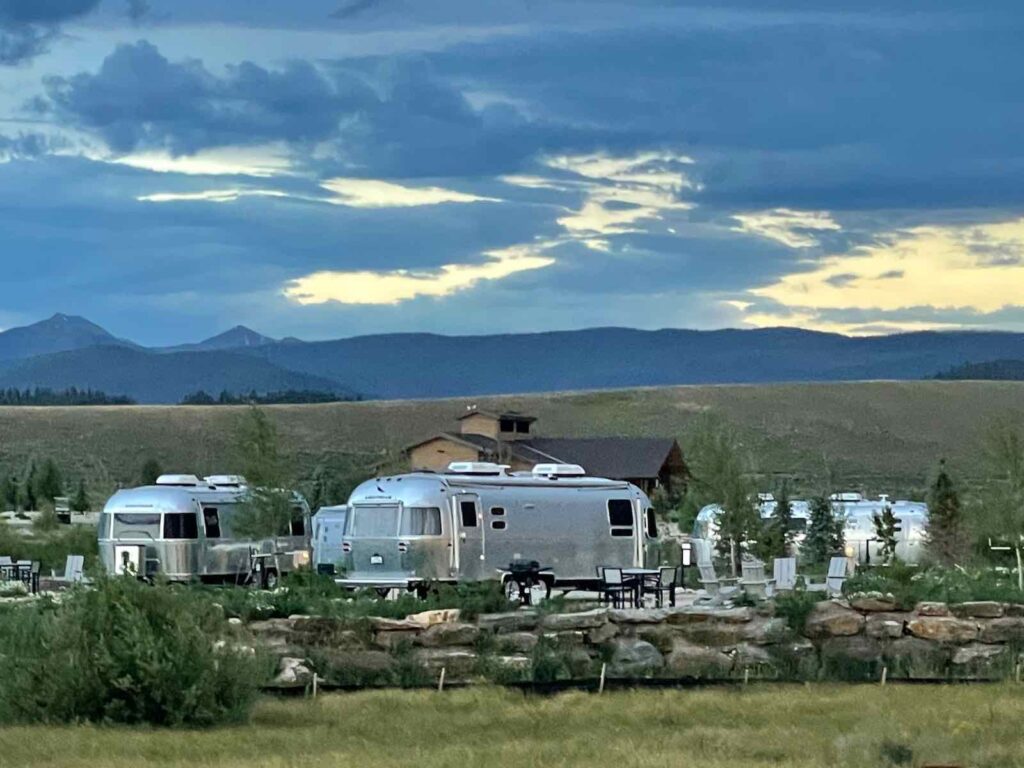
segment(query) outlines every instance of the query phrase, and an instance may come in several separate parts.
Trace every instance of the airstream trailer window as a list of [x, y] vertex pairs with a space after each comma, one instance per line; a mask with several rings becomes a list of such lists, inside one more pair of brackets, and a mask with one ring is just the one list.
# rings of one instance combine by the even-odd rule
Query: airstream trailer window
[[492, 529], [497, 530], [502, 530], [506, 529], [506, 520], [492, 520], [491, 525]]
[[477, 527], [477, 512], [476, 503], [472, 501], [462, 501], [460, 504], [461, 519], [463, 527]]
[[112, 529], [112, 538], [123, 538], [144, 537], [155, 540], [160, 537], [161, 525], [161, 517], [159, 513], [118, 513], [113, 515]]
[[653, 508], [648, 508], [645, 512], [647, 535], [650, 538], [657, 538], [658, 533], [655, 514]]
[[298, 536], [305, 536], [305, 528], [304, 511], [301, 507], [296, 506], [291, 508], [290, 531], [285, 535]]
[[399, 508], [394, 506], [357, 507], [351, 509], [348, 536], [369, 538], [382, 537], [393, 537], [397, 534], [399, 520], [398, 519]]
[[614, 499], [608, 501], [608, 513], [611, 535], [614, 537], [633, 537], [633, 511], [632, 502], [628, 500], [618, 500]]
[[441, 536], [441, 510], [436, 507], [405, 507], [403, 511], [400, 529], [400, 536]]
[[204, 524], [207, 539], [208, 538], [221, 538], [221, 533], [219, 515], [218, 509], [213, 507], [202, 507]]
[[164, 517], [163, 534], [165, 539], [198, 539], [198, 531], [197, 518], [194, 512], [189, 513], [165, 513]]
[[505, 509], [502, 507], [493, 507], [489, 510], [493, 516], [505, 516]]

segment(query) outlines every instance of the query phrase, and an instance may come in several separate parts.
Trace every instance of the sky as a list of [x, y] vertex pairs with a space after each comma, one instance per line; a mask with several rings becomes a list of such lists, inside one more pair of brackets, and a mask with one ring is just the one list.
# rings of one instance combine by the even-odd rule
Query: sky
[[794, 0], [493, 0], [246, 0], [0, 0], [0, 329], [60, 313], [84, 315], [117, 335], [152, 345], [197, 340], [242, 323], [270, 336], [318, 339], [400, 331], [478, 334], [606, 326], [703, 328], [789, 326], [859, 335], [933, 329], [1024, 329], [1024, 9], [1017, 0], [864, 0], [836, 4]]

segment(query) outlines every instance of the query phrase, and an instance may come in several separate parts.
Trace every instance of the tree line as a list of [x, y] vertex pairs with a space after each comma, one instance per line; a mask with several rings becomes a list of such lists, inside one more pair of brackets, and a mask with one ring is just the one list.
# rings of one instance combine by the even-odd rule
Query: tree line
[[359, 396], [344, 395], [328, 391], [287, 389], [287, 390], [259, 393], [253, 390], [246, 394], [233, 393], [226, 390], [215, 396], [203, 390], [191, 393], [182, 398], [180, 405], [242, 405], [301, 404], [343, 402], [361, 400]]
[[20, 389], [14, 388], [0, 389], [0, 406], [92, 406], [115, 405], [135, 405], [136, 401], [124, 395], [109, 395], [102, 391], [90, 389], [79, 389], [75, 387], [59, 390], [38, 387], [33, 389]]
[[[31, 460], [22, 478], [13, 473], [0, 476], [0, 501], [6, 511], [37, 511], [45, 507], [52, 509], [56, 499], [64, 497], [69, 488], [60, 469], [54, 460], [48, 458], [39, 464]], [[90, 510], [90, 498], [84, 478], [80, 478], [73, 487], [73, 491], [68, 500], [71, 511], [85, 512]]]

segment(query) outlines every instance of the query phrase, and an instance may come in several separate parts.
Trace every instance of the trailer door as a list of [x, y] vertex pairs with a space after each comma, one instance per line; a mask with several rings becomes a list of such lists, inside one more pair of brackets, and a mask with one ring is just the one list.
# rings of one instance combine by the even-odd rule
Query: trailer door
[[461, 580], [479, 580], [495, 577], [493, 573], [485, 573], [486, 543], [480, 500], [476, 494], [458, 494], [453, 499], [457, 534], [456, 539], [456, 552], [458, 567], [457, 577]]

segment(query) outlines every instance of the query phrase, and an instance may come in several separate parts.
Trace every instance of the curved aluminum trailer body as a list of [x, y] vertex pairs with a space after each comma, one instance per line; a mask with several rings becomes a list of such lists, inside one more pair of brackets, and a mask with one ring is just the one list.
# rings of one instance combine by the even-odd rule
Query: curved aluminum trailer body
[[253, 541], [235, 535], [232, 530], [232, 520], [247, 491], [243, 487], [224, 488], [203, 484], [194, 486], [155, 485], [117, 491], [109, 500], [100, 516], [98, 535], [100, 560], [108, 574], [121, 574], [127, 570], [147, 578], [159, 575], [174, 581], [240, 582], [250, 574], [250, 550], [266, 556], [267, 568], [282, 574], [310, 561], [310, 517], [308, 505], [301, 495], [294, 494], [293, 518], [288, 535]]
[[587, 477], [552, 477], [502, 471], [491, 475], [418, 473], [373, 479], [358, 486], [351, 495], [338, 582], [346, 586], [409, 587], [428, 581], [494, 580], [515, 559], [535, 560], [552, 571], [554, 583], [569, 586], [595, 585], [598, 566], [638, 567], [656, 563], [660, 552], [651, 502], [639, 488], [626, 482]]
[[349, 509], [347, 505], [321, 507], [313, 517], [313, 535], [312, 539], [313, 553], [313, 567], [316, 572], [333, 576], [339, 573], [343, 554], [342, 545]]

